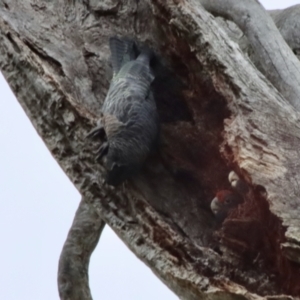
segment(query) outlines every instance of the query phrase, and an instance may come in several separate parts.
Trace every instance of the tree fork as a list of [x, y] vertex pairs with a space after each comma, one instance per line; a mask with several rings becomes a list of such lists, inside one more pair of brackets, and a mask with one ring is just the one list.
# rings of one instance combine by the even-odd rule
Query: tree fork
[[242, 1], [226, 0], [227, 1], [217, 0], [200, 0], [201, 4], [209, 11], [214, 14], [221, 16], [234, 22], [246, 35], [265, 75], [270, 81], [295, 108], [299, 111], [300, 107], [300, 62], [295, 56], [290, 48], [285, 41], [271, 18], [258, 1], [252, 0], [246, 2]]

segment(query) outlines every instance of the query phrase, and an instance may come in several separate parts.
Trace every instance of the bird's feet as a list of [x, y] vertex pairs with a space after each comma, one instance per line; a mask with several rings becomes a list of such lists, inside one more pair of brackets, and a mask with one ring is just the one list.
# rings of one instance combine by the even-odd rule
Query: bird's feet
[[86, 138], [93, 139], [99, 138], [100, 140], [104, 140], [105, 136], [105, 131], [102, 123], [100, 118], [97, 124], [97, 126], [92, 129], [87, 135]]
[[101, 161], [102, 157], [108, 153], [109, 146], [108, 142], [104, 142], [97, 150], [97, 151], [94, 153], [98, 155], [96, 155], [96, 160], [97, 162]]

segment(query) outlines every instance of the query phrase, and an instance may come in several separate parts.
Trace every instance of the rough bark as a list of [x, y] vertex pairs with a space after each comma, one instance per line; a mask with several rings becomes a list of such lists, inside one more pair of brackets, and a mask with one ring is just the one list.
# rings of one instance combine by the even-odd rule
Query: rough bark
[[82, 199], [75, 216], [74, 221], [70, 230], [62, 251], [59, 262], [58, 275], [58, 286], [60, 299], [65, 300], [92, 300], [89, 284], [88, 268], [91, 255], [97, 244], [105, 224], [100, 217], [94, 206], [89, 203], [88, 199]]
[[[299, 189], [299, 114], [255, 68], [209, 14], [195, 1], [156, 0], [141, 2], [132, 0], [122, 1], [26, 1], [0, 1], [0, 67], [6, 79], [38, 132], [55, 158], [80, 192], [89, 201], [84, 204], [88, 211], [97, 211], [101, 217], [142, 261], [149, 266], [160, 279], [182, 299], [237, 299], [288, 298], [282, 294], [299, 297], [299, 258], [300, 254]], [[163, 93], [158, 96], [158, 105], [162, 126], [162, 140], [159, 153], [153, 155], [137, 178], [116, 189], [103, 184], [102, 166], [94, 163], [91, 145], [87, 144], [84, 137], [95, 121], [106, 93], [111, 75], [109, 62], [108, 37], [114, 34], [132, 36], [154, 48], [172, 72], [173, 80], [181, 83], [181, 97], [175, 98]], [[228, 187], [227, 174], [232, 167], [253, 186], [246, 202], [228, 217], [221, 228], [216, 229], [213, 216], [209, 210], [209, 204], [217, 189]], [[79, 251], [84, 246], [90, 252], [95, 243], [85, 244], [83, 240], [73, 249]]]

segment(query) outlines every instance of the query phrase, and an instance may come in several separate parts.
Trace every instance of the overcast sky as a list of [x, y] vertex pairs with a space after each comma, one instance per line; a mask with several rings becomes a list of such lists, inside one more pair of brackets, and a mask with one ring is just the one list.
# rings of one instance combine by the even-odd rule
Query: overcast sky
[[[0, 299], [11, 300], [50, 300], [59, 299], [56, 282], [57, 267], [59, 255], [72, 221], [80, 199], [80, 195], [60, 168], [47, 149], [29, 121], [0, 73], [0, 139], [1, 143], [0, 168], [0, 235], [1, 239], [0, 262], [1, 267], [0, 278]], [[90, 284], [94, 300], [151, 300], [155, 299], [172, 300], [179, 299], [156, 278], [148, 268], [135, 257], [109, 228], [106, 226], [99, 244], [92, 256], [90, 267]], [[300, 2], [289, 0], [266, 0], [261, 2], [268, 9], [284, 8]]]

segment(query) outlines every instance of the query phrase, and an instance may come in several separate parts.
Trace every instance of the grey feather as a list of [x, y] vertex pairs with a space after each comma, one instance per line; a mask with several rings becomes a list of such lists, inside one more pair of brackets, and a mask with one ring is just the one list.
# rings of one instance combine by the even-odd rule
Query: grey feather
[[134, 42], [127, 39], [120, 39], [115, 37], [110, 39], [110, 46], [112, 57], [112, 63], [114, 75], [111, 82], [110, 87], [102, 108], [102, 122], [109, 146], [107, 154], [104, 158], [104, 163], [108, 171], [106, 180], [109, 184], [116, 185], [137, 173], [156, 143], [158, 138], [159, 124], [157, 110], [153, 95], [151, 89], [151, 84], [154, 80], [154, 76], [150, 66], [150, 61], [153, 55], [151, 51], [144, 51], [138, 55], [135, 55], [135, 46]]

